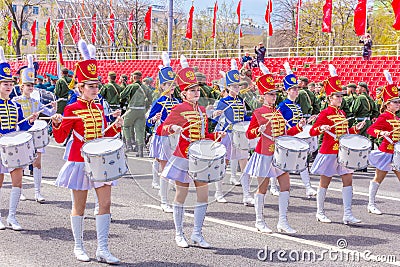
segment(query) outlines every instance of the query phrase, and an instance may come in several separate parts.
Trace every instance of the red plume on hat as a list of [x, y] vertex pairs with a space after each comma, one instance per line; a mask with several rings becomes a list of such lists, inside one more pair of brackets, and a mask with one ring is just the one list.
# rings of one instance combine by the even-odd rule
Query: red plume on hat
[[177, 72], [176, 80], [179, 87], [181, 91], [184, 91], [196, 85], [198, 85], [198, 83], [197, 79], [195, 75], [195, 71], [193, 68], [189, 67], [189, 65], [185, 56], [181, 54], [180, 63], [183, 69]]
[[341, 94], [343, 93], [342, 89], [342, 85], [340, 80], [337, 75], [336, 68], [331, 64], [329, 64], [329, 70], [331, 77], [324, 81], [324, 89], [327, 97], [333, 94]]
[[260, 95], [263, 95], [272, 91], [276, 91], [275, 85], [274, 81], [273, 76], [270, 72], [268, 68], [261, 62], [260, 63], [260, 70], [265, 74], [257, 78], [256, 83], [258, 89], [260, 93]]
[[399, 94], [397, 86], [393, 83], [392, 77], [389, 71], [388, 70], [384, 70], [384, 75], [388, 83], [382, 90], [382, 94], [383, 102], [386, 103], [390, 101], [399, 99]]

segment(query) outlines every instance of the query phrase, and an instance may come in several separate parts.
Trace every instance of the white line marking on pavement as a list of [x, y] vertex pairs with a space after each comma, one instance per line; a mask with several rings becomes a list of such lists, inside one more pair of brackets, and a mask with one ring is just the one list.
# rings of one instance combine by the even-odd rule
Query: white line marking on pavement
[[[238, 229], [257, 233], [263, 236], [269, 236], [290, 241], [298, 243], [312, 246], [333, 251], [342, 251], [345, 253], [349, 253], [348, 255], [355, 255], [350, 253], [355, 253], [353, 252], [361, 253], [358, 255], [363, 255], [364, 252], [355, 250], [343, 249], [330, 245], [319, 242], [282, 234], [277, 233], [267, 234], [261, 234], [255, 227], [251, 227], [215, 218], [206, 216], [204, 221], [207, 221], [234, 228]], [[154, 209], [162, 210], [160, 206], [146, 204], [142, 206]], [[400, 262], [384, 262], [386, 263], [398, 266], [400, 266]], [[194, 215], [186, 213], [184, 215], [188, 217], [194, 217]], [[371, 254], [370, 257], [372, 259], [375, 257]]]
[[[148, 162], [152, 162], [155, 161], [151, 158], [140, 158], [132, 156], [127, 156], [127, 158], [135, 160]], [[397, 198], [388, 196], [376, 195], [377, 198], [383, 199], [396, 201], [400, 201], [400, 198]], [[369, 196], [369, 193], [360, 192], [356, 191], [353, 191], [353, 195]], [[340, 192], [343, 190], [340, 188], [335, 188], [329, 187], [328, 191], [329, 190]], [[294, 182], [292, 178], [291, 180], [291, 184], [296, 185], [303, 186], [303, 183], [298, 182]], [[66, 147], [62, 147], [54, 145], [47, 145], [50, 147], [56, 148], [60, 148], [64, 149]], [[225, 173], [230, 174], [229, 170]]]

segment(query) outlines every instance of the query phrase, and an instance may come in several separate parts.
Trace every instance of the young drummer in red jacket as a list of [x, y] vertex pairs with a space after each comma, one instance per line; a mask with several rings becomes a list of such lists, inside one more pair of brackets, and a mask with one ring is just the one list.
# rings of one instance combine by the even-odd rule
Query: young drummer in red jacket
[[[161, 135], [167, 135], [175, 133], [179, 133], [180, 135], [177, 147], [175, 151], [162, 172], [161, 177], [176, 181], [176, 191], [173, 209], [173, 215], [176, 232], [175, 239], [177, 246], [185, 248], [189, 246], [184, 236], [183, 229], [184, 205], [189, 189], [189, 185], [192, 180], [188, 173], [189, 168], [188, 153], [189, 147], [193, 142], [205, 139], [220, 139], [226, 136], [224, 132], [209, 133], [205, 108], [198, 105], [198, 101], [200, 97], [200, 88], [194, 73], [194, 69], [189, 67], [186, 61], [181, 59], [181, 64], [183, 68], [177, 74], [176, 80], [181, 92], [183, 102], [173, 107], [170, 113], [162, 125], [158, 126], [162, 128]], [[206, 242], [202, 234], [202, 228], [205, 217], [208, 204], [208, 183], [198, 181], [194, 180], [197, 194], [197, 203], [194, 209], [194, 226], [191, 240], [196, 244], [204, 248], [209, 248], [210, 244]]]
[[256, 176], [258, 180], [258, 189], [254, 196], [255, 204], [256, 221], [255, 226], [261, 233], [272, 233], [272, 230], [265, 223], [263, 214], [264, 206], [264, 199], [268, 186], [270, 177], [277, 177], [280, 186], [279, 203], [279, 221], [277, 226], [278, 232], [293, 233], [298, 232], [290, 227], [287, 220], [287, 212], [289, 201], [290, 180], [289, 173], [281, 170], [272, 165], [275, 143], [275, 138], [285, 134], [290, 135], [294, 135], [302, 131], [302, 128], [306, 123], [305, 119], [301, 119], [297, 125], [286, 130], [286, 122], [279, 110], [275, 109], [275, 103], [277, 95], [272, 74], [265, 74], [258, 79], [257, 84], [260, 94], [264, 97], [263, 106], [254, 111], [246, 136], [250, 139], [260, 137], [254, 152], [244, 170], [245, 173], [251, 176]]
[[[392, 165], [394, 149], [394, 144], [400, 141], [400, 118], [396, 116], [396, 112], [400, 110], [400, 101], [398, 89], [393, 83], [390, 73], [387, 71], [384, 72], [389, 84], [384, 87], [382, 91], [383, 103], [383, 112], [371, 126], [367, 130], [368, 134], [376, 138], [383, 137], [382, 142], [378, 149], [371, 152], [369, 156], [369, 163], [376, 168], [374, 180], [370, 181], [369, 192], [369, 202], [367, 208], [368, 213], [380, 215], [383, 213], [377, 208], [375, 201], [375, 197], [379, 187], [390, 170], [392, 170]], [[400, 171], [395, 169], [393, 171], [400, 181]]]
[[345, 111], [339, 109], [343, 100], [343, 94], [340, 80], [337, 76], [336, 71], [333, 65], [329, 65], [330, 72], [332, 77], [324, 82], [324, 87], [329, 104], [327, 108], [320, 113], [310, 131], [310, 136], [315, 136], [323, 134], [323, 140], [318, 154], [311, 168], [311, 174], [320, 175], [320, 185], [317, 191], [317, 210], [316, 219], [321, 222], [330, 223], [331, 221], [325, 214], [324, 209], [324, 205], [327, 189], [331, 181], [332, 177], [336, 175], [341, 176], [343, 185], [342, 192], [344, 211], [343, 220], [344, 224], [353, 223], [360, 223], [361, 221], [353, 216], [351, 207], [353, 191], [352, 182], [353, 171], [338, 164], [337, 160], [339, 147], [339, 137], [348, 133], [353, 134], [358, 133], [360, 129], [364, 126], [365, 122], [360, 122], [355, 126], [348, 128]]
[[111, 187], [116, 185], [116, 181], [108, 182], [95, 182], [91, 181], [85, 172], [85, 164], [81, 152], [83, 145], [87, 142], [104, 136], [113, 137], [117, 135], [121, 130], [123, 119], [119, 117], [116, 120], [116, 124], [110, 128], [103, 134], [104, 128], [107, 128], [107, 122], [102, 105], [96, 103], [96, 99], [99, 91], [98, 86], [97, 62], [92, 55], [87, 55], [88, 48], [83, 40], [80, 40], [78, 44], [84, 60], [75, 64], [75, 74], [78, 82], [77, 87], [81, 94], [77, 101], [67, 106], [64, 111], [64, 117], [72, 117], [76, 116], [81, 119], [66, 119], [60, 114], [56, 114], [52, 116], [53, 132], [55, 139], [58, 143], [63, 143], [72, 131], [72, 144], [67, 149], [68, 160], [59, 172], [56, 182], [56, 186], [67, 188], [72, 190], [74, 200], [70, 218], [73, 235], [75, 243], [74, 252], [77, 260], [86, 262], [90, 260], [83, 246], [84, 214], [86, 206], [88, 190], [94, 188], [99, 201], [99, 212], [96, 216], [96, 227], [98, 244], [96, 254], [97, 260], [113, 264], [119, 263], [119, 259], [113, 256], [110, 252], [108, 246], [108, 240], [111, 218], [110, 210], [111, 200]]

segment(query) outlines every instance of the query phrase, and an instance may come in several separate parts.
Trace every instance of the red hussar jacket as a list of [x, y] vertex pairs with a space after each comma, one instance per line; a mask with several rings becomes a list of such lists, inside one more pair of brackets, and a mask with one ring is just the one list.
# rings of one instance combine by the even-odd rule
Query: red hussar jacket
[[[84, 160], [81, 154], [81, 147], [87, 142], [94, 139], [103, 137], [102, 130], [107, 127], [107, 122], [104, 113], [103, 108], [100, 104], [96, 104], [93, 100], [89, 101], [79, 98], [78, 101], [67, 106], [64, 111], [64, 117], [77, 116], [82, 119], [68, 119], [62, 120], [61, 124], [57, 127], [53, 126], [53, 132], [56, 142], [60, 143], [64, 142], [72, 130], [73, 141], [70, 152], [68, 157], [68, 161], [83, 162]], [[117, 128], [113, 126], [103, 135], [109, 137], [114, 136], [120, 132], [122, 128]]]
[[379, 133], [382, 131], [392, 131], [397, 128], [394, 132], [389, 135], [389, 137], [393, 142], [393, 144], [385, 138], [383, 138], [382, 142], [378, 149], [383, 152], [394, 154], [394, 143], [400, 141], [400, 120], [393, 112], [386, 111], [380, 115], [377, 119], [367, 130], [368, 134], [374, 137], [379, 137]]
[[[339, 137], [347, 133], [352, 134], [359, 133], [354, 126], [349, 129], [348, 126], [348, 121], [346, 121], [346, 115], [344, 111], [330, 105], [325, 109], [318, 115], [317, 119], [310, 130], [310, 135], [315, 136], [319, 135], [323, 133], [323, 140], [320, 149], [319, 153], [324, 154], [338, 154], [339, 146]], [[332, 126], [338, 123], [341, 123], [329, 130], [329, 133], [321, 131], [320, 126], [324, 125], [328, 125]]]
[[185, 100], [184, 102], [175, 106], [171, 110], [171, 112], [163, 123], [159, 126], [160, 130], [157, 131], [157, 134], [164, 135], [162, 136], [173, 134], [174, 132], [171, 128], [172, 125], [176, 125], [181, 126], [184, 130], [181, 134], [178, 143], [178, 145], [174, 153], [174, 155], [178, 157], [187, 158], [189, 146], [192, 142], [204, 139], [208, 139], [215, 140], [217, 135], [216, 133], [209, 133], [208, 131], [207, 118], [205, 108], [189, 102]]
[[[247, 138], [252, 139], [259, 137], [261, 137], [256, 146], [255, 151], [256, 153], [265, 155], [269, 156], [273, 155], [275, 147], [275, 142], [269, 138], [269, 137], [277, 137], [281, 136], [285, 134], [290, 135], [295, 135], [301, 132], [302, 128], [297, 125], [287, 130], [286, 129], [286, 122], [281, 113], [274, 108], [265, 105], [253, 111], [253, 115], [251, 119], [249, 127], [246, 133]], [[259, 126], [267, 124], [266, 130], [264, 132], [268, 137], [266, 136], [258, 132]]]

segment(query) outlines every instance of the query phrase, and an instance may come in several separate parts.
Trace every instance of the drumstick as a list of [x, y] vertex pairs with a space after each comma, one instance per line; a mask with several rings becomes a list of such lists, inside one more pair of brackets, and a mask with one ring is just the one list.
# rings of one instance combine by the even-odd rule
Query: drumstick
[[[280, 108], [277, 109], [273, 112], [271, 117], [270, 118], [264, 125], [267, 126], [268, 126], [268, 125], [272, 120], [274, 116], [278, 113], [279, 109]], [[259, 127], [262, 126], [261, 124]]]
[[[117, 122], [117, 120], [116, 120], [104, 130], [103, 129], [102, 134], [106, 134], [104, 133], [106, 132], [114, 126]], [[130, 112], [131, 112], [132, 109], [129, 109], [129, 110], [125, 112], [122, 116], [118, 116], [121, 118], [123, 118]]]
[[328, 128], [331, 129], [332, 129], [332, 128], [344, 123], [345, 122], [350, 120], [354, 118], [355, 117], [350, 117], [333, 125]]
[[221, 134], [213, 141], [213, 142], [211, 146], [212, 149], [216, 143], [222, 138], [222, 133], [226, 133], [228, 128], [227, 126], [226, 129], [224, 131], [220, 132], [217, 132]]
[[[68, 119], [82, 119], [81, 117], [77, 116], [68, 116], [66, 117], [62, 117], [63, 120]], [[42, 117], [39, 119], [44, 120], [50, 120], [53, 118], [51, 117]]]

